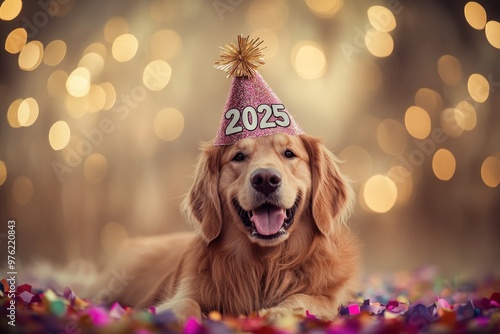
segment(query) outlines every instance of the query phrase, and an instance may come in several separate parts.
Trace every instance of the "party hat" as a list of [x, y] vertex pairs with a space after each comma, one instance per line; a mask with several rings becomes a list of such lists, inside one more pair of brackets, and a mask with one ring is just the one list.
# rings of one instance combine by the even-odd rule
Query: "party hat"
[[216, 68], [225, 71], [232, 80], [229, 94], [214, 142], [214, 146], [230, 145], [244, 138], [253, 138], [280, 133], [285, 133], [291, 135], [297, 135], [303, 133], [303, 131], [283, 104], [258, 72], [258, 66], [264, 64], [259, 47], [263, 42], [258, 39], [250, 39], [239, 34], [236, 45], [231, 43], [221, 47], [220, 60], [216, 62]]

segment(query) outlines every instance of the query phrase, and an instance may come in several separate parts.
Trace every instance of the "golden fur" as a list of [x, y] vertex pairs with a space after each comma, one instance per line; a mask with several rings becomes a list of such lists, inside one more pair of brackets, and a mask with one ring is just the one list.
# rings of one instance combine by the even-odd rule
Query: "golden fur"
[[[275, 317], [288, 312], [303, 314], [308, 311], [322, 318], [334, 318], [340, 304], [350, 300], [356, 290], [359, 271], [359, 243], [344, 224], [351, 210], [351, 189], [340, 174], [334, 156], [319, 140], [306, 135], [292, 136], [279, 134], [255, 139], [244, 139], [230, 146], [215, 147], [210, 144], [204, 146], [197, 163], [193, 185], [182, 205], [183, 211], [196, 228], [196, 234], [175, 235], [131, 240], [114, 264], [115, 272], [120, 270], [131, 280], [109, 296], [110, 301], [115, 299], [139, 308], [156, 303], [159, 311], [169, 309], [182, 319], [192, 316], [199, 317], [215, 309], [225, 315], [247, 315], [254, 312]], [[284, 234], [272, 239], [255, 238], [244, 225], [234, 205], [235, 200], [245, 210], [250, 211], [264, 198], [251, 186], [250, 177], [257, 168], [272, 168], [281, 174], [281, 184], [273, 195], [273, 202], [286, 209], [296, 205], [294, 222]], [[245, 160], [239, 162], [233, 158], [241, 152]], [[104, 288], [111, 277], [107, 276], [100, 283]], [[289, 158], [283, 154], [290, 149], [295, 155]]]

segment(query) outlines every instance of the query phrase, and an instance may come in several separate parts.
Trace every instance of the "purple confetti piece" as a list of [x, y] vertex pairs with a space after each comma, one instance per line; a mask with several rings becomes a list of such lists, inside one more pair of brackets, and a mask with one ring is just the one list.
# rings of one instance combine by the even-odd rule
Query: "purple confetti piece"
[[67, 299], [70, 303], [73, 307], [74, 306], [76, 298], [76, 296], [72, 290], [68, 287], [65, 287], [63, 293], [63, 297]]
[[419, 332], [424, 331], [429, 325], [433, 317], [429, 313], [427, 308], [422, 304], [417, 304], [408, 311], [405, 323], [411, 328]]

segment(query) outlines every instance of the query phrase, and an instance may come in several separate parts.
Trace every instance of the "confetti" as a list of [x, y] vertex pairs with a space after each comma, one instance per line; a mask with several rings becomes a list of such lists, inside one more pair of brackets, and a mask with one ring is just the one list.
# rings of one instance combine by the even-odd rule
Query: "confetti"
[[[17, 286], [16, 307], [17, 327], [28, 332], [76, 332], [117, 333], [126, 332], [143, 334], [164, 333], [200, 334], [205, 333], [251, 333], [274, 334], [309, 333], [327, 334], [346, 333], [397, 333], [401, 332], [414, 333], [493, 333], [500, 332], [500, 277], [472, 283], [461, 283], [453, 286], [428, 272], [415, 272], [413, 276], [395, 275], [386, 279], [378, 279], [366, 278], [370, 285], [362, 295], [354, 302], [339, 308], [339, 317], [329, 320], [320, 319], [312, 312], [308, 311], [303, 315], [287, 314], [281, 319], [272, 322], [267, 318], [254, 315], [235, 317], [226, 316], [214, 311], [200, 322], [192, 317], [184, 323], [179, 322], [171, 311], [156, 312], [156, 308], [151, 306], [143, 309], [128, 307], [117, 302], [108, 306], [95, 304], [90, 300], [80, 298], [69, 288], [65, 288], [61, 295], [56, 290], [35, 288], [28, 284]], [[5, 296], [0, 299], [0, 306], [5, 307], [11, 301]], [[490, 297], [484, 297], [485, 290]]]

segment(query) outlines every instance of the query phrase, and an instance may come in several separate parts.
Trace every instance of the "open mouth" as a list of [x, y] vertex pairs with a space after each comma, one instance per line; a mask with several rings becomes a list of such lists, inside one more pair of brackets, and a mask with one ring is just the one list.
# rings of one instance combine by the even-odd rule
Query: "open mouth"
[[286, 234], [288, 229], [293, 223], [296, 210], [298, 203], [298, 198], [292, 207], [287, 209], [279, 207], [271, 203], [267, 202], [249, 211], [244, 210], [239, 204], [237, 200], [234, 198], [233, 203], [240, 217], [245, 228], [250, 231], [252, 237], [260, 239], [270, 240], [278, 238]]

